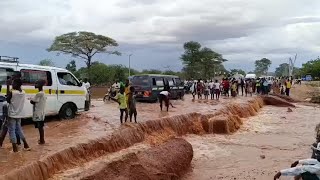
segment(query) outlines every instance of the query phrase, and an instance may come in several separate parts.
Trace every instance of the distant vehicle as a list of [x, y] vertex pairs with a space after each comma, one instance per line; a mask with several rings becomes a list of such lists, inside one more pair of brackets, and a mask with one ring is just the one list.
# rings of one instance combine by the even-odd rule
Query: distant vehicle
[[305, 80], [308, 81], [312, 81], [313, 79], [311, 75], [306, 75]]
[[247, 74], [245, 77], [245, 79], [256, 79], [257, 78], [256, 74]]
[[136, 98], [137, 101], [144, 101], [155, 102], [159, 99], [158, 98], [159, 93], [163, 90], [165, 85], [169, 85], [171, 93], [171, 98], [174, 99], [181, 99], [184, 95], [184, 84], [178, 76], [166, 75], [151, 74], [147, 74], [145, 75], [137, 75], [130, 77], [131, 85], [136, 88], [135, 89], [136, 93], [137, 93]]
[[34, 85], [37, 80], [45, 80], [46, 82], [44, 89], [47, 98], [46, 109], [46, 115], [55, 115], [59, 114], [61, 118], [69, 119], [74, 117], [76, 112], [84, 111], [85, 110], [89, 110], [89, 98], [87, 89], [84, 86], [72, 73], [65, 69], [55, 67], [34, 65], [26, 64], [20, 64], [17, 60], [18, 58], [14, 59], [2, 58], [5, 56], [0, 56], [0, 82], [2, 86], [1, 94], [6, 94], [7, 89], [6, 86], [6, 80], [10, 78], [15, 74], [21, 75], [21, 79], [23, 83], [22, 88], [26, 94], [26, 98], [24, 108], [24, 114], [23, 118], [28, 118], [32, 117], [33, 113], [33, 107], [30, 103], [30, 99], [38, 92]]

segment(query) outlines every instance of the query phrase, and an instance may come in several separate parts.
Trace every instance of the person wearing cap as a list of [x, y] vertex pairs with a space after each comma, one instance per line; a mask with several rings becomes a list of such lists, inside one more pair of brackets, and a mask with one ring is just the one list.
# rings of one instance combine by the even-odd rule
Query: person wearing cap
[[[302, 180], [320, 180], [320, 142], [319, 144], [318, 142], [317, 147], [312, 146], [311, 148], [313, 149], [315, 153], [314, 152], [315, 159], [309, 159], [299, 160], [295, 162], [291, 165], [291, 168], [282, 170], [277, 173], [274, 177], [274, 180], [278, 179], [282, 176], [295, 176], [295, 180], [296, 179], [302, 178]], [[296, 166], [299, 164], [301, 164], [301, 166]]]

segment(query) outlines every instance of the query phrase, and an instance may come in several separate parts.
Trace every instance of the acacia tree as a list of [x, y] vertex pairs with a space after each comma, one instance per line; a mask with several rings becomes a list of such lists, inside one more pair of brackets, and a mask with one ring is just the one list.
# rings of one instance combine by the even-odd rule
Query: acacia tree
[[200, 67], [199, 64], [200, 60], [200, 56], [201, 44], [197, 42], [193, 41], [185, 42], [183, 46], [185, 51], [182, 55], [180, 59], [183, 61], [181, 62], [185, 65], [184, 72], [185, 70], [189, 78], [198, 78], [199, 76], [198, 72], [199, 72]]
[[81, 31], [79, 32], [73, 32], [61, 35], [56, 37], [53, 44], [46, 50], [50, 52], [53, 51], [58, 52], [58, 56], [60, 53], [72, 55], [74, 57], [80, 58], [84, 60], [86, 64], [88, 69], [90, 69], [92, 62], [92, 57], [99, 53], [105, 53], [109, 54], [122, 55], [117, 51], [108, 50], [108, 48], [113, 47], [117, 47], [118, 43], [113, 39], [102, 35], [98, 35], [94, 33], [90, 32]]
[[206, 47], [202, 48], [201, 47], [200, 43], [192, 41], [184, 43], [184, 49], [185, 51], [183, 55], [182, 53], [181, 59], [183, 63], [185, 66], [183, 69], [184, 73], [185, 73], [187, 78], [191, 78], [195, 79], [201, 78], [208, 79], [214, 76], [215, 73], [221, 71], [221, 63], [227, 60], [223, 59], [222, 55], [216, 52], [211, 49]]
[[265, 58], [260, 59], [262, 60], [256, 60], [255, 63], [255, 70], [256, 74], [261, 75], [267, 75], [268, 70], [270, 66], [272, 63], [269, 59]]
[[244, 70], [240, 69], [230, 69], [230, 73], [233, 74], [237, 74], [237, 73], [245, 76], [246, 74], [246, 72]]

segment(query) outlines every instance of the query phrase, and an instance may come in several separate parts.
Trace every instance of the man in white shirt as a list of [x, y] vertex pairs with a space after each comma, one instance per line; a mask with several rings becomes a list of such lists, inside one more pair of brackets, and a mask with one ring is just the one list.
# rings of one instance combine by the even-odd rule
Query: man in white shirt
[[89, 92], [91, 85], [90, 87], [90, 83], [89, 83], [87, 78], [84, 78], [84, 85], [85, 87], [88, 91]]
[[[291, 166], [291, 168], [282, 170], [279, 172], [274, 176], [274, 180], [278, 179], [282, 176], [295, 176], [295, 179], [297, 179], [301, 176], [302, 180], [319, 180], [320, 178], [320, 161], [319, 163], [320, 157], [320, 144], [319, 142], [316, 148], [312, 146], [312, 148], [315, 152], [315, 158], [317, 159], [307, 159], [301, 160], [294, 162]], [[296, 165], [300, 164], [303, 166], [298, 166]]]
[[210, 91], [211, 99], [212, 101], [214, 98], [214, 82], [211, 80], [209, 84]]

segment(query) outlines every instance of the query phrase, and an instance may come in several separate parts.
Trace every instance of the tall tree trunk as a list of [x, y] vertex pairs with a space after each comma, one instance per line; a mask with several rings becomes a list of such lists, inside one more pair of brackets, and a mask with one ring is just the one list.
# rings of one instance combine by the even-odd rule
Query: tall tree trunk
[[88, 58], [86, 63], [88, 72], [88, 81], [91, 82], [91, 80], [90, 77], [91, 79], [90, 72], [91, 62], [92, 56], [87, 56]]

